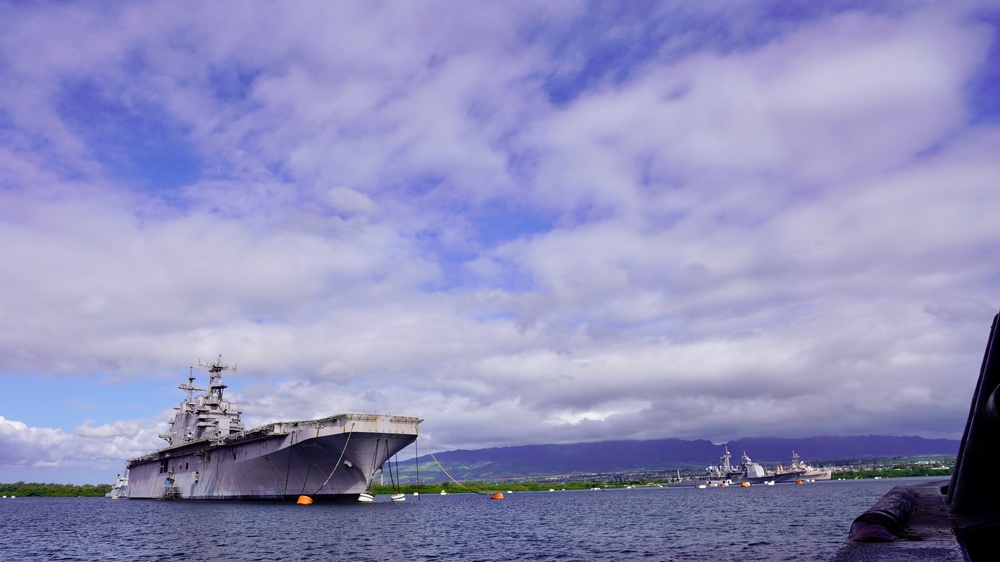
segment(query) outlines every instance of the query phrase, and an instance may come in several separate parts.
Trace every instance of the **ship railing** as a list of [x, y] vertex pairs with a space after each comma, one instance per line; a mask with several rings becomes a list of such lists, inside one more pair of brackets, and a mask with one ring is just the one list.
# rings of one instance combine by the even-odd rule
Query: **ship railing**
[[236, 444], [255, 440], [272, 435], [274, 433], [273, 428], [273, 423], [269, 425], [247, 431], [240, 431], [215, 440], [220, 444]]
[[[423, 420], [415, 417], [390, 415], [345, 413], [314, 420], [273, 422], [260, 427], [249, 430], [243, 430], [215, 439], [211, 439], [212, 443], [230, 445], [251, 441], [277, 434], [285, 434], [298, 429], [329, 426], [346, 425], [348, 421], [357, 421], [376, 422], [386, 420], [391, 423], [419, 425]], [[158, 454], [146, 455], [151, 458], [158, 458]], [[192, 442], [186, 442], [182, 446], [190, 445]]]
[[414, 417], [377, 414], [345, 413], [335, 415], [313, 420], [291, 421], [274, 422], [268, 426], [275, 426], [277, 430], [282, 432], [307, 427], [346, 425], [346, 421], [361, 421], [370, 422], [387, 421], [391, 423], [418, 424], [424, 420]]

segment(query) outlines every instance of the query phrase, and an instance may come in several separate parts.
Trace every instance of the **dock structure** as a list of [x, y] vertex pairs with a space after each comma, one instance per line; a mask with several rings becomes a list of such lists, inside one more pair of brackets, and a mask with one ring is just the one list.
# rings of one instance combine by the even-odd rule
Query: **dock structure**
[[900, 485], [889, 492], [867, 511], [855, 519], [846, 542], [834, 557], [833, 562], [864, 562], [878, 560], [911, 561], [926, 560], [978, 562], [995, 559], [1000, 543], [1000, 479], [996, 475], [996, 467], [1000, 465], [1000, 442], [996, 439], [1000, 432], [1000, 312], [994, 318], [969, 414], [951, 479], [908, 487]]

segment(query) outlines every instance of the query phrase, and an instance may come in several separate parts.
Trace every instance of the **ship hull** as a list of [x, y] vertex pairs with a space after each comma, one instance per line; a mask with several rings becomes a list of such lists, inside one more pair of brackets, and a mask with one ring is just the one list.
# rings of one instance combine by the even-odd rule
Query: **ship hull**
[[416, 440], [418, 419], [376, 415], [346, 414], [320, 420], [271, 424], [236, 437], [214, 442], [205, 440], [172, 447], [129, 461], [128, 498], [133, 499], [233, 500], [295, 501], [301, 495], [310, 496], [315, 501], [355, 500], [369, 488], [373, 476], [384, 462]]
[[747, 482], [753, 484], [759, 484], [770, 481], [777, 483], [784, 483], [795, 482], [801, 479], [804, 473], [800, 472], [787, 472], [783, 473], [777, 473], [763, 477], [743, 478], [739, 479], [739, 482]]
[[830, 469], [821, 470], [820, 468], [815, 470], [809, 470], [804, 473], [803, 479], [812, 480], [831, 480], [832, 476], [832, 470]]
[[801, 479], [804, 473], [800, 472], [787, 472], [785, 473], [775, 474], [759, 477], [748, 477], [735, 473], [725, 478], [694, 478], [690, 480], [679, 483], [672, 484], [671, 486], [679, 487], [686, 486], [709, 486], [714, 487], [724, 484], [728, 486], [733, 485], [739, 486], [743, 483], [754, 484], [763, 484], [767, 482], [784, 483], [793, 483]]

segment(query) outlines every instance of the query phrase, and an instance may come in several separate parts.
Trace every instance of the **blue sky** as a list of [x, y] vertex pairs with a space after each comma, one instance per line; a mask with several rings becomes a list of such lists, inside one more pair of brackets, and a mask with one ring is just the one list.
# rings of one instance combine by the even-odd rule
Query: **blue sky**
[[128, 458], [156, 449], [190, 366], [221, 354], [239, 369], [227, 379], [249, 425], [356, 411], [419, 415], [424, 435], [436, 450], [623, 439], [879, 434], [958, 438], [962, 430], [1000, 287], [999, 163], [1000, 133], [1000, 6], [994, 2], [558, 2], [463, 5], [455, 2], [241, 2], [55, 3], [0, 6], [0, 284], [0, 479], [109, 483]]

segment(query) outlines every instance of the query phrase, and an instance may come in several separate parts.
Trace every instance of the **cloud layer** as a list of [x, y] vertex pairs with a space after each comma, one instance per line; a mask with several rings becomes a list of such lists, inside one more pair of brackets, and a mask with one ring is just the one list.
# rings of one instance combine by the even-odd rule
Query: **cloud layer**
[[[238, 398], [250, 424], [355, 410], [419, 415], [435, 449], [625, 438], [709, 438], [873, 433], [955, 437], [960, 434], [997, 299], [1000, 223], [996, 219], [1000, 112], [986, 101], [997, 88], [996, 10], [985, 3], [886, 3], [863, 8], [763, 2], [605, 6], [571, 2], [509, 3], [459, 10], [451, 3], [152, 3], [140, 5], [7, 7], [0, 22], [0, 376], [139, 383], [183, 379], [185, 365], [220, 354], [240, 365]], [[15, 403], [45, 402], [43, 394], [0, 398], [0, 468], [85, 465], [115, 472], [125, 458], [154, 448], [165, 408], [181, 396], [164, 395], [150, 411], [97, 424], [84, 419], [27, 424], [10, 416]]]

